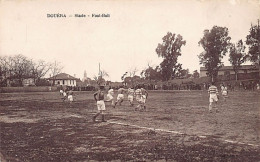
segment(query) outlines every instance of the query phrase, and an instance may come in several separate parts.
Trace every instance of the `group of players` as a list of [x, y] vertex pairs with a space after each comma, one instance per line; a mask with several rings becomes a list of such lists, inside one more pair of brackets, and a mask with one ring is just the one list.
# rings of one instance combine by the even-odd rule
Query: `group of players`
[[[124, 100], [125, 102], [125, 95], [127, 95], [127, 102], [128, 100], [130, 106], [134, 106], [134, 100], [136, 100], [138, 104], [135, 110], [146, 111], [146, 100], [148, 96], [148, 92], [143, 87], [139, 86], [136, 87], [136, 89], [132, 88], [128, 88], [120, 87], [117, 91], [117, 95], [116, 97], [115, 92], [112, 88], [108, 90], [107, 95], [105, 95], [105, 90], [104, 86], [100, 86], [98, 91], [94, 93], [94, 98], [97, 104], [98, 113], [93, 117], [93, 121], [96, 121], [96, 117], [100, 115], [101, 113], [102, 117], [102, 122], [105, 122], [105, 117], [104, 113], [106, 109], [105, 102], [110, 102], [112, 107], [114, 108], [118, 105], [121, 105]], [[209, 95], [209, 112], [212, 112], [213, 105], [215, 102], [216, 112], [218, 112], [217, 104], [219, 99], [219, 96], [218, 89], [213, 82], [209, 87], [208, 91]], [[73, 93], [71, 89], [69, 90], [63, 90], [61, 89], [59, 94], [63, 96], [63, 100], [64, 102], [67, 98], [70, 103], [70, 105], [73, 101]], [[227, 87], [223, 82], [220, 87], [221, 89], [221, 93], [224, 101], [226, 101], [227, 96], [228, 98], [228, 92]]]
[[132, 88], [124, 89], [126, 88], [120, 87], [117, 92], [117, 97], [115, 101], [114, 98], [114, 90], [111, 88], [108, 92], [106, 102], [111, 102], [111, 105], [115, 108], [117, 104], [122, 105], [120, 104], [124, 101], [125, 95], [125, 94], [127, 95], [127, 99], [129, 103], [130, 106], [133, 106], [133, 104], [135, 98], [138, 104], [138, 105], [136, 109], [137, 111], [137, 108], [140, 109], [146, 110], [146, 105], [145, 105], [147, 97], [148, 97], [148, 92], [143, 88], [139, 87], [135, 90]]
[[135, 110], [145, 111], [146, 109], [146, 100], [148, 96], [148, 92], [143, 88], [139, 86], [138, 86], [136, 90], [132, 88], [128, 88], [128, 89], [121, 87], [117, 90], [117, 96], [115, 100], [114, 97], [115, 93], [114, 90], [112, 88], [108, 90], [108, 93], [105, 99], [105, 91], [104, 86], [100, 86], [98, 91], [94, 93], [94, 98], [97, 103], [97, 108], [98, 110], [97, 114], [94, 115], [93, 120], [95, 123], [97, 116], [102, 115], [102, 122], [105, 122], [105, 116], [104, 111], [106, 110], [105, 103], [106, 102], [111, 102], [111, 105], [114, 109], [118, 103], [120, 106], [125, 99], [125, 95], [127, 95], [127, 99], [129, 103], [130, 107], [134, 105], [134, 99], [136, 100], [138, 104]]
[[[127, 95], [127, 102], [128, 100], [130, 106], [134, 107], [134, 100], [138, 101], [137, 102], [137, 106], [134, 111], [140, 110], [141, 111], [145, 111], [146, 109], [146, 100], [148, 96], [148, 91], [141, 87], [142, 86], [137, 86], [137, 88], [136, 89], [132, 88], [128, 88], [120, 87], [117, 91], [117, 95], [116, 97], [115, 92], [112, 88], [108, 90], [107, 95], [105, 95], [105, 90], [104, 86], [99, 86], [99, 90], [98, 91], [94, 93], [94, 98], [97, 104], [98, 113], [93, 117], [93, 121], [95, 121], [96, 117], [100, 114], [102, 115], [102, 119], [103, 123], [105, 121], [105, 117], [104, 113], [106, 109], [105, 102], [110, 102], [112, 107], [115, 109], [116, 105], [121, 105], [124, 100], [125, 102], [125, 95]], [[69, 101], [70, 105], [74, 101], [74, 97], [73, 92], [71, 89], [64, 89], [66, 90], [60, 89], [60, 94], [64, 103], [67, 99]]]
[[60, 91], [60, 95], [62, 96], [63, 103], [67, 98], [68, 100], [70, 103], [70, 105], [73, 101], [74, 100], [73, 93], [72, 89], [66, 89], [68, 88], [64, 89], [66, 90], [60, 89], [59, 93]]

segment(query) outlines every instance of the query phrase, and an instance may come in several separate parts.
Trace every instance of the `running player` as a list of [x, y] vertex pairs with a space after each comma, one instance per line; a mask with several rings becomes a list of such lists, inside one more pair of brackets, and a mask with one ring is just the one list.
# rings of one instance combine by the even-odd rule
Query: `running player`
[[73, 91], [70, 89], [68, 92], [68, 100], [70, 103], [71, 105], [73, 101]]
[[128, 99], [130, 106], [133, 106], [133, 101], [135, 92], [133, 88], [129, 88], [127, 93], [128, 95]]
[[101, 114], [102, 116], [102, 122], [106, 122], [105, 120], [105, 116], [104, 111], [106, 110], [105, 106], [104, 97], [105, 93], [104, 95], [104, 86], [100, 86], [98, 91], [94, 93], [94, 98], [97, 103], [97, 107], [98, 111], [97, 114], [95, 114], [93, 118], [93, 122], [95, 122], [97, 117]]
[[221, 91], [224, 101], [226, 101], [226, 99], [228, 96], [228, 91], [226, 86], [225, 85], [224, 83], [221, 87]]
[[135, 96], [136, 100], [138, 103], [137, 108], [136, 106], [135, 110], [141, 110], [143, 108], [142, 99], [142, 92], [140, 86], [137, 86], [137, 89], [135, 91]]
[[63, 91], [63, 99], [62, 97], [64, 103], [65, 99], [66, 101], [67, 95], [67, 89]]
[[60, 96], [63, 96], [63, 90], [61, 88], [60, 90], [59, 93], [60, 91]]
[[[218, 95], [218, 90], [216, 86], [215, 86], [213, 82], [212, 83], [209, 88], [208, 90], [209, 96], [209, 103], [210, 101], [209, 106], [209, 112], [213, 111], [212, 110], [213, 103], [215, 102], [216, 106], [217, 109]], [[218, 110], [219, 109], [215, 110], [218, 111]]]
[[120, 106], [121, 104], [124, 100], [124, 96], [125, 90], [123, 87], [120, 87], [118, 90], [117, 100], [116, 101], [114, 107], [114, 109], [117, 104], [118, 102]]
[[112, 88], [108, 90], [107, 98], [106, 102], [111, 102], [111, 105], [114, 106], [115, 105], [114, 98], [114, 90]]
[[146, 110], [146, 100], [148, 97], [148, 92], [143, 88], [141, 88], [142, 97], [141, 101], [143, 105], [144, 110]]

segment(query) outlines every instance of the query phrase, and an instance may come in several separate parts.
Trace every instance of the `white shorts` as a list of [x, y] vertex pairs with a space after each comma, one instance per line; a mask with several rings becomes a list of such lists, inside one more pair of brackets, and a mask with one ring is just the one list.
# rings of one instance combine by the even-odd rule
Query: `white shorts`
[[113, 96], [111, 94], [107, 94], [107, 101], [109, 101], [113, 100]]
[[141, 102], [142, 99], [141, 96], [137, 96], [139, 97], [136, 97], [136, 101], [139, 102]]
[[139, 103], [144, 104], [146, 101], [146, 96], [144, 95], [142, 95], [141, 98], [139, 97], [136, 98], [136, 101]]
[[68, 98], [69, 101], [73, 101], [73, 96], [71, 95], [69, 95]]
[[227, 91], [223, 91], [222, 94], [223, 96], [227, 96]]
[[128, 101], [133, 102], [134, 97], [131, 95], [128, 96]]
[[107, 109], [105, 109], [105, 104], [103, 100], [99, 100], [101, 101], [97, 101], [97, 105], [98, 111], [102, 111], [101, 110], [103, 111]]
[[141, 97], [142, 103], [146, 103], [146, 95], [142, 95], [142, 99]]
[[117, 99], [117, 101], [122, 100], [124, 99], [124, 95], [122, 94], [118, 94]]
[[216, 94], [210, 94], [209, 101], [209, 102], [213, 102], [216, 101], [217, 103], [218, 99], [218, 98]]

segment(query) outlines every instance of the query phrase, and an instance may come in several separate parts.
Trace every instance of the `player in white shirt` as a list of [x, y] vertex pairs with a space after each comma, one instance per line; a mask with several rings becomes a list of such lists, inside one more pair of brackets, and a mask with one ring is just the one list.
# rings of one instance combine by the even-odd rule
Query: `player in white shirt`
[[120, 106], [121, 104], [124, 100], [124, 97], [125, 89], [122, 87], [118, 89], [118, 93], [116, 103], [115, 101], [114, 107], [114, 109], [118, 102]]
[[141, 105], [142, 101], [142, 93], [140, 88], [138, 87], [135, 91], [135, 98], [138, 103], [138, 104], [135, 110], [137, 110], [141, 108], [142, 108], [142, 103]]
[[[209, 112], [213, 111], [212, 110], [212, 106], [215, 101], [217, 107], [218, 97], [218, 90], [216, 86], [215, 87], [214, 83], [212, 83], [209, 88], [208, 90], [209, 96], [210, 94], [209, 99], [209, 103], [210, 101], [209, 106]], [[217, 109], [216, 111], [218, 111]]]
[[65, 89], [63, 92], [63, 103], [67, 98], [67, 91]]
[[115, 105], [114, 96], [114, 90], [112, 88], [108, 90], [107, 98], [106, 102], [111, 102], [111, 105], [114, 106]]
[[127, 93], [128, 95], [128, 99], [130, 106], [134, 106], [133, 105], [134, 96], [135, 92], [133, 88], [129, 88]]
[[138, 105], [136, 109], [134, 110], [139, 110], [137, 109], [141, 110], [144, 109], [142, 110], [146, 110], [146, 105], [145, 105], [147, 97], [148, 97], [148, 93], [144, 88], [140, 88], [140, 85], [137, 90], [136, 88], [135, 94], [136, 100], [138, 103]]
[[63, 96], [63, 90], [61, 88], [60, 91], [59, 91], [61, 96]]
[[226, 101], [226, 99], [228, 96], [228, 92], [227, 87], [223, 84], [221, 87], [221, 91], [224, 101]]
[[73, 93], [72, 89], [71, 91], [70, 89], [67, 94], [68, 96], [68, 101], [70, 102], [70, 106], [74, 100]]

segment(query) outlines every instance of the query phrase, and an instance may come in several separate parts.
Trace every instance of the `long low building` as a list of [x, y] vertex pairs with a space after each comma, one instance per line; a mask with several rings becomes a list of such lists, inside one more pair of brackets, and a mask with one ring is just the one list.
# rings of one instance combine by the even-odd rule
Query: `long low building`
[[[257, 73], [259, 72], [259, 68], [258, 65], [242, 65], [240, 69], [239, 67], [238, 74], [242, 74]], [[235, 74], [235, 71], [234, 71], [232, 66], [224, 66], [220, 68], [218, 72], [218, 76], [233, 75]], [[207, 75], [207, 71], [205, 67], [200, 67], [200, 77], [206, 77]]]

